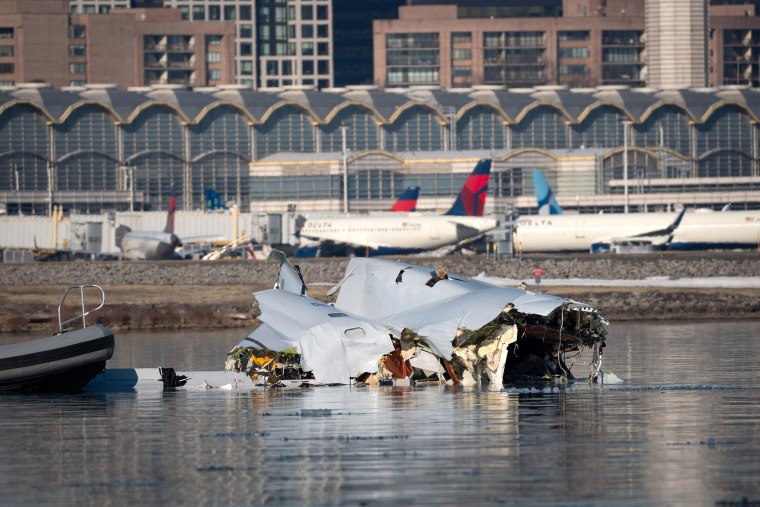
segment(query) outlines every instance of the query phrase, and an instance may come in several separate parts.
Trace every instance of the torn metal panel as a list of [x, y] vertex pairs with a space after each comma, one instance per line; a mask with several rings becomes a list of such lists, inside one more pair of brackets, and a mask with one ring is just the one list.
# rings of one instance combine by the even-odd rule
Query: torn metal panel
[[302, 370], [311, 373], [316, 381], [323, 383], [349, 383], [351, 378], [365, 372], [376, 372], [378, 358], [393, 350], [393, 345], [384, 327], [364, 319], [358, 319], [332, 306], [305, 296], [301, 296], [284, 290], [272, 289], [258, 292], [255, 296], [261, 311], [260, 320], [264, 323], [240, 343], [237, 347], [267, 349], [277, 352], [292, 350], [297, 352]]
[[[548, 376], [573, 378], [565, 362], [565, 354], [587, 348], [594, 348], [590, 378], [598, 377], [607, 324], [594, 308], [570, 299], [513, 288], [505, 288], [447, 273], [444, 268], [434, 269], [375, 258], [353, 258], [347, 267], [346, 275], [330, 293], [338, 293], [335, 305], [329, 305], [299, 294], [296, 274], [305, 293], [304, 281], [283, 256], [278, 280], [285, 280], [278, 289], [255, 293], [260, 309], [262, 325], [240, 344], [251, 358], [245, 366], [240, 360], [233, 361], [232, 368], [246, 368], [252, 378], [270, 371], [268, 383], [283, 377], [278, 371], [299, 371], [298, 375], [324, 383], [347, 383], [353, 378], [375, 385], [392, 379], [429, 380], [468, 384], [501, 383]], [[278, 356], [287, 352], [293, 356]]]

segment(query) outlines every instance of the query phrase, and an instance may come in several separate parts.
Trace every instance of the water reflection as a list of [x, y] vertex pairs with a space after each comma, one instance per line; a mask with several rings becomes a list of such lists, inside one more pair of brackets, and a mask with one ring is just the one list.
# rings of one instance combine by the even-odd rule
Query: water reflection
[[[627, 382], [600, 388], [583, 383], [543, 389], [482, 390], [436, 386], [371, 388], [336, 387], [236, 392], [189, 390], [127, 394], [56, 396], [0, 396], [0, 484], [4, 504], [206, 504], [367, 505], [540, 504], [702, 505], [736, 501], [759, 501], [760, 409], [760, 341], [755, 338], [757, 323], [703, 323], [650, 324], [614, 324], [603, 364]], [[228, 336], [218, 333], [128, 336], [119, 341], [119, 366], [161, 364], [190, 369], [219, 369], [225, 354], [239, 339], [235, 330]]]

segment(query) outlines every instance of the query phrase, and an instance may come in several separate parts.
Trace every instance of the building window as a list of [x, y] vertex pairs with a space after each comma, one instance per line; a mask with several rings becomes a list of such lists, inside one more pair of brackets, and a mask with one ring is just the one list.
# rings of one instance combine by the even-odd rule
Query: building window
[[9, 39], [14, 37], [14, 28], [10, 27], [0, 27], [0, 39]]
[[207, 63], [220, 63], [221, 61], [221, 53], [215, 52], [211, 52], [207, 53], [206, 58]]
[[304, 20], [312, 20], [313, 18], [313, 6], [311, 5], [302, 5], [301, 10], [301, 19]]
[[321, 25], [317, 25], [317, 37], [321, 38], [325, 38], [329, 37], [329, 26], [326, 24], [319, 24]]
[[14, 56], [14, 46], [10, 45], [0, 45], [0, 57], [10, 57]]
[[277, 61], [267, 61], [266, 64], [266, 71], [267, 75], [271, 76], [275, 76], [279, 74], [278, 72], [278, 68]]
[[321, 75], [325, 75], [329, 74], [329, 61], [327, 60], [318, 60], [317, 63], [317, 73]]
[[204, 6], [193, 6], [192, 10], [193, 14], [193, 18], [191, 18], [195, 21], [201, 21], [205, 20], [205, 11]]
[[302, 62], [302, 74], [305, 75], [313, 75], [314, 73], [314, 62], [309, 60], [306, 60]]
[[96, 12], [96, 7], [93, 5], [84, 5], [82, 9], [84, 14], [95, 14]]
[[111, 7], [106, 5], [101, 5], [100, 7], [99, 5], [98, 12], [100, 14], [106, 14], [110, 13], [111, 9]]
[[471, 32], [452, 32], [451, 39], [453, 43], [471, 43], [472, 41]]
[[241, 43], [240, 46], [240, 55], [243, 56], [250, 56], [253, 54], [252, 51], [252, 44], [250, 43]]
[[181, 19], [184, 20], [189, 20], [190, 18], [189, 10], [189, 6], [180, 6], [179, 8], [181, 15]]
[[304, 38], [313, 38], [314, 36], [314, 32], [313, 25], [311, 25], [305, 24], [301, 26], [301, 36]]
[[292, 75], [293, 71], [292, 70], [292, 62], [288, 60], [284, 60], [283, 62], [282, 60], [282, 75]]
[[588, 31], [559, 31], [558, 34], [558, 41], [585, 41], [589, 40], [590, 35]]
[[252, 38], [253, 35], [252, 30], [252, 25], [250, 24], [244, 24], [240, 25], [240, 30], [239, 34], [240, 38]]
[[222, 36], [220, 35], [210, 35], [206, 38], [208, 46], [220, 46], [222, 41]]
[[70, 44], [69, 47], [69, 55], [75, 57], [81, 57], [86, 55], [86, 46], [83, 44]]
[[224, 19], [227, 20], [236, 20], [236, 8], [233, 4], [233, 6], [225, 5], [224, 8]]
[[317, 54], [320, 56], [328, 56], [329, 54], [329, 44], [324, 42], [319, 42], [321, 43], [317, 43]]
[[208, 80], [213, 81], [217, 81], [221, 80], [221, 70], [217, 69], [212, 69], [208, 71]]
[[559, 48], [558, 54], [560, 58], [588, 58], [588, 49], [584, 47], [572, 47], [570, 48]]
[[240, 5], [240, 10], [239, 12], [240, 16], [240, 20], [251, 20], [251, 6]]
[[472, 53], [470, 49], [452, 49], [452, 58], [456, 60], [470, 60], [472, 57]]
[[325, 20], [329, 19], [328, 12], [328, 7], [325, 5], [318, 5], [317, 8], [317, 15], [316, 19], [319, 20]]
[[13, 63], [0, 63], [0, 74], [14, 74], [15, 72], [15, 64]]
[[310, 42], [305, 42], [301, 44], [302, 48], [302, 55], [305, 55], [310, 56], [314, 54], [314, 44]]
[[244, 75], [252, 75], [253, 73], [253, 65], [251, 61], [242, 61], [240, 64], [241, 74]]
[[85, 26], [79, 25], [71, 25], [69, 28], [69, 37], [75, 39], [84, 39], [86, 36], [86, 30]]
[[70, 63], [69, 64], [69, 70], [70, 74], [85, 74], [86, 72], [86, 62], [72, 62]]
[[209, 20], [216, 21], [220, 20], [221, 18], [221, 10], [220, 6], [216, 5], [210, 5], [208, 15], [209, 13]]
[[69, 82], [69, 86], [76, 87], [82, 87], [86, 85], [86, 81], [82, 80], [72, 80]]
[[439, 48], [439, 33], [412, 33], [410, 34], [388, 34], [386, 37], [386, 48]]
[[15, 81], [11, 80], [0, 80], [0, 87], [8, 87], [15, 86]]

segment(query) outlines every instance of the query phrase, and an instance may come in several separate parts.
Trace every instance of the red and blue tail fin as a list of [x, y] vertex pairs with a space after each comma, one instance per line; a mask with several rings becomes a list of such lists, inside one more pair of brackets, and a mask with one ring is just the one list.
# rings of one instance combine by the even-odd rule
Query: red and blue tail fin
[[420, 188], [419, 186], [411, 186], [404, 191], [390, 209], [390, 211], [399, 212], [410, 212], [415, 211], [419, 194]]
[[174, 234], [174, 222], [176, 207], [176, 197], [173, 192], [169, 201], [169, 205], [167, 215], [167, 220], [164, 232]]
[[484, 209], [490, 175], [491, 163], [491, 159], [483, 159], [478, 161], [473, 171], [468, 178], [452, 206], [445, 215], [470, 216], [482, 216]]

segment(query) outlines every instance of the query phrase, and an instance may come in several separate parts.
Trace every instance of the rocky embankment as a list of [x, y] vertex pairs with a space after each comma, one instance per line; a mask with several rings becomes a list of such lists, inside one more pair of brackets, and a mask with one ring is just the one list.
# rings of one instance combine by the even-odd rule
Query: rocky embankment
[[[117, 329], [215, 327], [248, 327], [255, 325], [251, 293], [272, 286], [279, 266], [256, 261], [166, 261], [162, 262], [67, 262], [0, 264], [0, 332], [38, 331], [57, 324], [56, 308], [65, 287], [82, 284], [98, 284], [107, 291], [107, 306], [98, 312], [96, 320]], [[482, 273], [489, 276], [532, 281], [531, 271], [536, 265], [544, 269], [546, 278], [556, 280], [575, 278], [618, 280], [658, 277], [682, 278], [709, 277], [760, 277], [760, 252], [712, 252], [682, 254], [538, 256], [495, 261], [484, 255], [435, 258], [406, 258], [407, 262], [435, 267], [443, 266], [451, 273], [472, 276]], [[760, 289], [672, 288], [664, 289], [603, 286], [592, 287], [557, 284], [540, 286], [542, 291], [565, 296], [597, 306], [609, 320], [639, 319], [760, 318]], [[348, 258], [297, 260], [312, 295], [324, 299], [327, 286], [342, 279]]]

